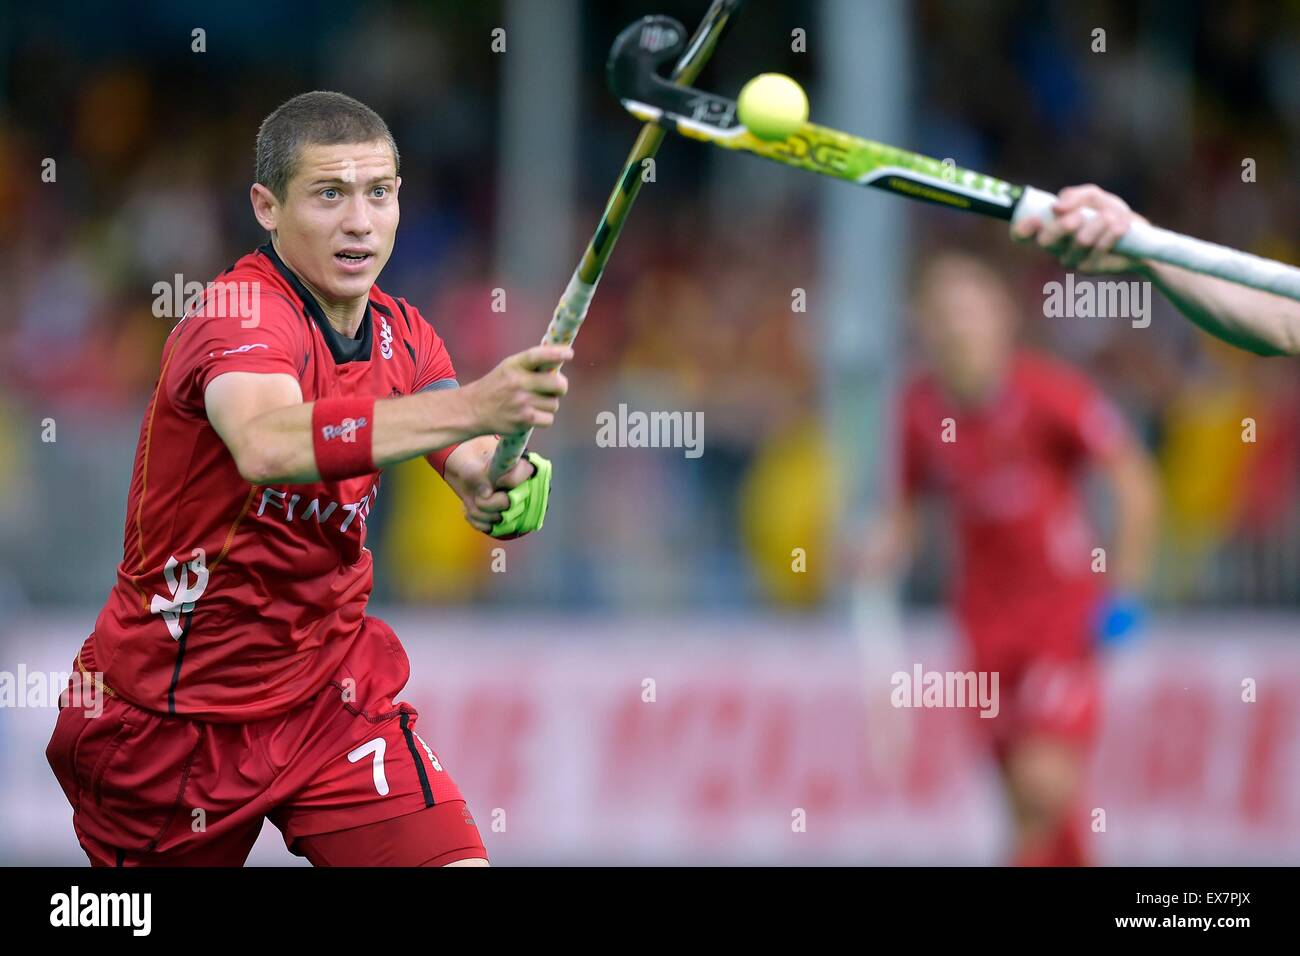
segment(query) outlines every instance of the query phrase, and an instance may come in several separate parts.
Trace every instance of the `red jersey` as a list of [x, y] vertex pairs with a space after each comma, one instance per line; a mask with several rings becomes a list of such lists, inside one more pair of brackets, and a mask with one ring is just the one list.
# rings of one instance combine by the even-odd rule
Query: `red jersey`
[[365, 546], [367, 517], [379, 493], [380, 474], [306, 484], [251, 485], [241, 477], [230, 452], [207, 419], [203, 394], [208, 383], [225, 372], [284, 373], [300, 382], [304, 403], [327, 397], [374, 396], [381, 399], [456, 385], [454, 369], [441, 339], [414, 307], [373, 287], [357, 337], [349, 339], [332, 328], [319, 304], [268, 244], [241, 259], [207, 288], [203, 307], [179, 321], [163, 346], [160, 375], [142, 422], [127, 505], [123, 562], [90, 639], [93, 661], [110, 689], [141, 708], [216, 721], [251, 721], [287, 711], [322, 690], [359, 633], [373, 581], [372, 555]]
[[901, 439], [904, 492], [910, 497], [929, 487], [946, 497], [957, 532], [959, 567], [955, 589], [958, 609], [969, 623], [994, 618], [1045, 619], [1053, 609], [1086, 608], [1100, 595], [1099, 575], [1093, 572], [1093, 549], [1102, 545], [1087, 519], [1081, 483], [1090, 461], [1108, 458], [1130, 439], [1123, 418], [1092, 384], [1070, 367], [1031, 353], [1017, 353], [1000, 390], [981, 405], [958, 405], [934, 379], [924, 375], [908, 385], [903, 397]]

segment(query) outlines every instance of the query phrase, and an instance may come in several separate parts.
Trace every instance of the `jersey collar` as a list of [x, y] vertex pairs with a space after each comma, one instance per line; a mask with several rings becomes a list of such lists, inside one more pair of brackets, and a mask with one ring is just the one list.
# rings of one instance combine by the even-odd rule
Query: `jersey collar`
[[257, 250], [267, 257], [274, 267], [290, 286], [301, 301], [306, 312], [315, 321], [336, 364], [343, 364], [354, 361], [369, 361], [371, 357], [373, 320], [371, 307], [369, 303], [355, 338], [348, 338], [336, 330], [329, 322], [320, 304], [302, 282], [285, 264], [275, 251], [272, 242], [267, 242]]

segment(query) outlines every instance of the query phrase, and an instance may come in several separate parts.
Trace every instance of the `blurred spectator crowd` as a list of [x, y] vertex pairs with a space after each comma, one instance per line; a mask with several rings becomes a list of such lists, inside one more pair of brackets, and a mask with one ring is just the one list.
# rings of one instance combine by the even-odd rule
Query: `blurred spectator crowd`
[[[172, 321], [153, 314], [156, 282], [205, 281], [263, 240], [247, 209], [254, 133], [263, 115], [288, 96], [311, 87], [345, 89], [389, 119], [403, 153], [402, 227], [382, 287], [419, 305], [445, 339], [464, 382], [537, 339], [552, 305], [493, 272], [494, 215], [498, 64], [479, 47], [501, 14], [499, 4], [343, 6], [306, 27], [290, 13], [239, 3], [207, 16], [209, 53], [190, 54], [190, 19], [161, 5], [133, 24], [79, 11], [76, 26], [50, 10], [25, 11], [7, 34], [0, 119], [0, 238], [9, 267], [0, 274], [0, 479], [0, 605], [98, 603], [121, 556], [122, 509], [139, 422]], [[481, 600], [632, 607], [818, 600], [834, 570], [814, 563], [808, 589], [778, 596], [764, 591], [756, 566], [788, 559], [790, 543], [827, 519], [806, 483], [779, 478], [816, 468], [819, 357], [809, 315], [791, 311], [791, 288], [817, 289], [817, 209], [805, 194], [752, 206], [745, 219], [707, 214], [705, 175], [643, 197], [606, 275], [580, 342], [561, 423], [537, 445], [557, 462], [557, 486], [544, 540], [518, 542], [508, 553], [519, 573], [491, 574], [487, 542], [459, 522], [459, 505], [420, 461], [393, 470], [370, 525], [380, 597], [411, 601]], [[1118, 192], [1159, 224], [1300, 264], [1300, 3], [993, 4], [921, 2], [913, 8], [915, 149], [1049, 189], [1092, 180]], [[950, 240], [987, 249], [1022, 294], [1025, 338], [1086, 367], [1121, 405], [1159, 459], [1166, 495], [1165, 543], [1157, 589], [1166, 602], [1300, 604], [1300, 374], [1292, 361], [1257, 359], [1216, 345], [1158, 303], [1152, 325], [1042, 318], [1042, 285], [1061, 276], [1050, 259], [1000, 241], [998, 224], [914, 207], [913, 257]], [[581, 44], [593, 138], [580, 152], [583, 192], [574, 218], [580, 233], [596, 221], [613, 170], [636, 128], [608, 101], [599, 67], [615, 27], [656, 5], [591, 3]], [[595, 414], [618, 407], [704, 412], [706, 453], [595, 447]], [[774, 31], [817, 22], [807, 3], [782, 2], [762, 14]], [[683, 169], [753, 161], [669, 142]], [[1243, 417], [1259, 422], [1257, 444], [1239, 441]], [[1107, 52], [1091, 51], [1093, 28], [1106, 28]], [[767, 521], [789, 530], [775, 540], [754, 531]], [[493, 311], [495, 288], [507, 288], [509, 309]], [[803, 72], [815, 107], [818, 65]], [[1254, 159], [1255, 181], [1243, 182], [1244, 160]]]

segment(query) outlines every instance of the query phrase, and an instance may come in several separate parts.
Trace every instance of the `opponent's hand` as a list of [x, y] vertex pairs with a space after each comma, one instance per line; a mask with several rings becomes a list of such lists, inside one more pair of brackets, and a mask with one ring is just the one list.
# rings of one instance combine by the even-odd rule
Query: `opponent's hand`
[[[1136, 271], [1142, 265], [1142, 261], [1112, 251], [1115, 244], [1127, 232], [1134, 222], [1147, 222], [1144, 218], [1133, 212], [1123, 199], [1092, 184], [1064, 188], [1052, 208], [1054, 220], [1045, 224], [1036, 217], [1029, 217], [1011, 226], [1012, 239], [1022, 243], [1034, 242], [1058, 258], [1064, 267], [1090, 273], [1108, 273]], [[1084, 209], [1092, 209], [1097, 215], [1085, 216]]]
[[491, 455], [483, 461], [483, 470], [472, 495], [464, 499], [467, 521], [478, 530], [501, 540], [511, 540], [525, 535], [542, 527], [548, 504], [552, 467], [550, 462], [535, 452], [527, 452], [512, 469], [499, 479], [495, 488], [486, 479]]
[[901, 574], [906, 567], [907, 557], [906, 545], [894, 523], [887, 520], [875, 522], [871, 528], [864, 527], [857, 533], [842, 538], [839, 545], [839, 555], [841, 566], [847, 569], [850, 579], [859, 583], [876, 583]]
[[508, 357], [484, 377], [465, 386], [463, 392], [470, 402], [476, 430], [482, 434], [509, 434], [552, 425], [559, 406], [559, 400], [568, 390], [567, 378], [555, 367], [573, 358], [573, 350], [566, 346], [542, 345]]

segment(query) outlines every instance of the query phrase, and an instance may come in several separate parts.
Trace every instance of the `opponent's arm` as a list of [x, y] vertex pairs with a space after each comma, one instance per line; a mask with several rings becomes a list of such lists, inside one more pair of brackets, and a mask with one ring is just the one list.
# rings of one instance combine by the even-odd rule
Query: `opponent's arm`
[[910, 497], [904, 496], [883, 508], [870, 525], [861, 529], [860, 533], [854, 536], [857, 543], [853, 545], [850, 559], [855, 578], [862, 582], [872, 582], [895, 577], [904, 573], [912, 561], [915, 553], [919, 524], [919, 503]]
[[1154, 465], [1147, 451], [1136, 440], [1129, 440], [1099, 459], [1098, 465], [1111, 486], [1116, 511], [1114, 525], [1113, 559], [1105, 577], [1110, 581], [1094, 621], [1094, 638], [1101, 647], [1115, 647], [1132, 641], [1143, 633], [1146, 616], [1144, 596], [1149, 582], [1158, 532], [1159, 494]]
[[1138, 271], [1151, 280], [1179, 311], [1199, 327], [1232, 345], [1262, 356], [1300, 356], [1300, 302], [1159, 262], [1143, 262]]
[[[1064, 266], [1087, 272], [1135, 272], [1151, 280], [1179, 311], [1202, 329], [1233, 345], [1260, 355], [1300, 355], [1300, 302], [1163, 263], [1135, 259], [1110, 251], [1135, 221], [1146, 222], [1120, 198], [1091, 184], [1063, 189], [1053, 209], [1054, 221], [1045, 225], [1032, 216], [1011, 227], [1014, 239], [1035, 242], [1058, 257]], [[1093, 209], [1098, 215], [1087, 217], [1083, 209]]]
[[[560, 372], [539, 370], [573, 357], [568, 347], [538, 346], [508, 358], [483, 378], [462, 388], [423, 392], [399, 398], [373, 400], [372, 422], [361, 424], [359, 415], [353, 415], [352, 434], [335, 435], [334, 441], [368, 444], [369, 455], [357, 454], [357, 448], [347, 448], [348, 465], [332, 465], [330, 477], [360, 475], [476, 436], [550, 425], [568, 384]], [[208, 418], [231, 452], [242, 477], [254, 484], [298, 483], [320, 480], [318, 415], [320, 402], [304, 403], [298, 382], [289, 375], [231, 372], [214, 378], [203, 393]], [[348, 412], [352, 405], [327, 406]], [[335, 403], [361, 400], [325, 399]]]
[[1116, 590], [1124, 594], [1139, 595], [1145, 591], [1149, 582], [1157, 539], [1159, 516], [1159, 492], [1154, 463], [1144, 447], [1135, 440], [1124, 443], [1122, 447], [1099, 463], [1099, 468], [1110, 485], [1115, 505], [1115, 525], [1114, 559], [1109, 570]]

